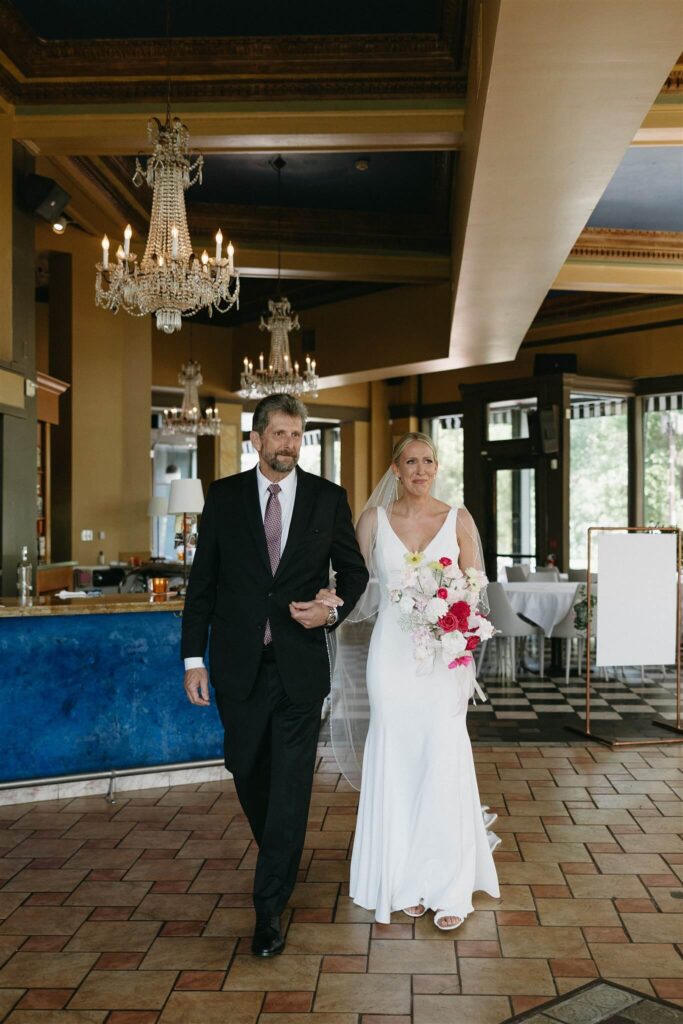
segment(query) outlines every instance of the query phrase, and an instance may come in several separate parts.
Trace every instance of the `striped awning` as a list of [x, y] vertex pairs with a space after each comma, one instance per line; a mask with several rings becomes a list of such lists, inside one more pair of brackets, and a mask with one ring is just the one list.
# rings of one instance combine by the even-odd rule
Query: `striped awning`
[[591, 400], [572, 401], [570, 419], [584, 419], [611, 416], [625, 415], [627, 411], [627, 399], [604, 397]]
[[679, 411], [683, 410], [683, 393], [672, 393], [670, 394], [664, 394], [647, 396], [644, 400], [644, 412], [650, 412]]

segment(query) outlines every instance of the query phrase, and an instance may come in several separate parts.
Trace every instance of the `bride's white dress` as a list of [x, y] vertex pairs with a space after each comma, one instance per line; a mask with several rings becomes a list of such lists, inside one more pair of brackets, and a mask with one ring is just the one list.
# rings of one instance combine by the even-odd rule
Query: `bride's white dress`
[[[473, 910], [472, 893], [481, 889], [496, 898], [499, 894], [497, 876], [482, 815], [470, 741], [466, 727], [466, 711], [475, 669], [450, 670], [438, 657], [430, 675], [417, 675], [410, 634], [400, 628], [398, 607], [389, 600], [388, 587], [405, 568], [406, 548], [393, 530], [383, 509], [379, 508], [374, 556], [382, 598], [368, 653], [367, 683], [370, 705], [370, 723], [363, 762], [361, 791], [350, 877], [350, 895], [356, 904], [375, 911], [376, 921], [389, 923], [391, 912], [420, 903], [464, 919]], [[447, 556], [457, 565], [456, 510], [452, 508], [441, 528], [424, 551], [434, 559]]]

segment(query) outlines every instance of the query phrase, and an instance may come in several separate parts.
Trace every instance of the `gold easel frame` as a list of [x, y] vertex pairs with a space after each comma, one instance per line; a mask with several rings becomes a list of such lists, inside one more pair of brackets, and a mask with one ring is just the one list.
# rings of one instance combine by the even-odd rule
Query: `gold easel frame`
[[[681, 723], [681, 604], [682, 530], [677, 527], [590, 527], [587, 532], [588, 555], [587, 562], [587, 598], [588, 608], [586, 642], [586, 682], [585, 729], [572, 726], [566, 727], [570, 730], [613, 748], [683, 743], [683, 727]], [[592, 617], [591, 595], [592, 591], [591, 562], [592, 534], [600, 532], [643, 533], [674, 533], [677, 537], [677, 556], [676, 560], [677, 584], [676, 629], [676, 717], [675, 724], [658, 717], [651, 724], [680, 734], [670, 738], [612, 739], [592, 732], [590, 725], [591, 664], [590, 649]]]

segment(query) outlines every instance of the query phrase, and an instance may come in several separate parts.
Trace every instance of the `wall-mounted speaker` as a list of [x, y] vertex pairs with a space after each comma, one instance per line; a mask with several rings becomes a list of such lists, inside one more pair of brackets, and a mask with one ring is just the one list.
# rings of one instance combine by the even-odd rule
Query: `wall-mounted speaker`
[[577, 357], [575, 353], [538, 353], [534, 358], [533, 371], [534, 375], [544, 375], [558, 373], [577, 373]]
[[58, 185], [55, 180], [46, 176], [34, 174], [28, 174], [20, 181], [20, 198], [25, 209], [36, 214], [48, 222], [53, 223], [63, 212], [71, 197], [67, 192]]

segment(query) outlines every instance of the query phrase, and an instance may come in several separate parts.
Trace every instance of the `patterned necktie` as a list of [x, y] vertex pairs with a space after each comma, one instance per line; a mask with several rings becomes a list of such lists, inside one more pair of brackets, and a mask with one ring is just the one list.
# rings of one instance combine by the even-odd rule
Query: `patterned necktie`
[[[279, 484], [271, 484], [268, 488], [269, 494], [264, 517], [264, 527], [272, 573], [274, 576], [280, 562], [282, 530], [282, 511], [278, 496], [281, 490]], [[264, 645], [270, 644], [272, 640], [272, 634], [269, 619], [265, 625], [264, 640]]]

